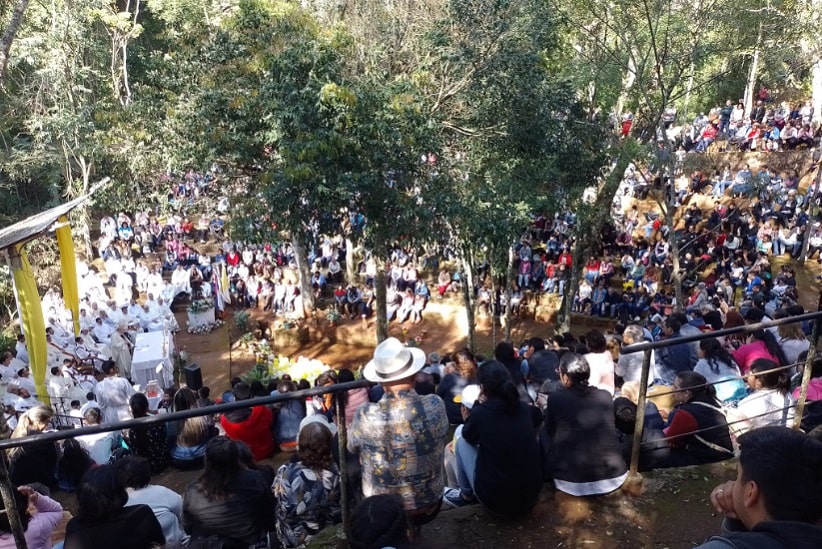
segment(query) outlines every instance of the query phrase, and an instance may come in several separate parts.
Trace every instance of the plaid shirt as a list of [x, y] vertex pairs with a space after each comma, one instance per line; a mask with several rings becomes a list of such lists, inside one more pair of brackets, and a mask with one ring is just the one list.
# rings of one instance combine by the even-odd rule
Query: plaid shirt
[[449, 426], [443, 401], [436, 395], [419, 395], [413, 390], [404, 390], [395, 395], [387, 391], [379, 402], [366, 404], [357, 409], [348, 434], [348, 450], [354, 453], [359, 453], [362, 470], [362, 489], [365, 497], [387, 493], [400, 496], [407, 512], [435, 504], [441, 499], [444, 485], [443, 472], [443, 452]]

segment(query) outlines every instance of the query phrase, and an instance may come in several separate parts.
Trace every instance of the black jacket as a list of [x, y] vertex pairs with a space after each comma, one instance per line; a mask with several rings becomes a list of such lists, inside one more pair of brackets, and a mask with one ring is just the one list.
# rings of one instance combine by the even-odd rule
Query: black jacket
[[537, 409], [519, 401], [515, 410], [508, 412], [503, 401], [494, 398], [474, 405], [462, 431], [462, 436], [465, 441], [478, 446], [478, 452], [475, 475], [475, 494], [485, 507], [494, 513], [506, 516], [517, 516], [529, 512], [536, 503], [542, 484], [539, 454], [536, 438], [536, 431], [542, 419]]
[[625, 473], [627, 469], [616, 433], [613, 402], [610, 394], [603, 390], [591, 387], [583, 388], [563, 388], [549, 396], [545, 412], [545, 431], [550, 440], [547, 462], [551, 478], [576, 483], [583, 483], [616, 478]]
[[273, 517], [274, 507], [270, 488], [257, 471], [242, 469], [233, 482], [231, 492], [226, 498], [218, 501], [210, 501], [198, 488], [198, 481], [193, 482], [186, 488], [183, 498], [183, 508], [182, 525], [185, 531], [195, 538], [206, 538], [210, 536], [218, 536], [232, 540], [238, 545], [247, 546], [258, 541], [263, 533], [273, 529], [274, 523]]

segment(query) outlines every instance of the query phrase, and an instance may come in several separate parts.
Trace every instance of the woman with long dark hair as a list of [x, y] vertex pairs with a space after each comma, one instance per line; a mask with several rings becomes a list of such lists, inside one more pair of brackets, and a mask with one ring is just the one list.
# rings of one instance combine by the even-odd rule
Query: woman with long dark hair
[[[135, 455], [147, 459], [150, 466], [152, 474], [160, 473], [169, 463], [170, 457], [168, 445], [166, 423], [156, 423], [156, 424], [135, 426], [128, 430], [125, 438], [129, 447]], [[147, 397], [142, 393], [136, 393], [129, 398], [129, 404], [134, 418], [148, 417], [149, 403]]]
[[678, 374], [674, 382], [674, 399], [677, 404], [668, 419], [668, 424], [663, 431], [670, 446], [669, 454], [655, 463], [655, 468], [677, 467], [717, 462], [733, 457], [733, 449], [727, 421], [723, 412], [719, 405], [713, 385], [708, 385], [705, 377], [692, 371], [683, 371]]
[[249, 470], [241, 464], [237, 447], [233, 441], [222, 435], [207, 442], [205, 456], [205, 467], [200, 477], [186, 488], [183, 498], [183, 529], [192, 536], [192, 541], [214, 539], [221, 541], [224, 549], [244, 549], [260, 540], [264, 533], [273, 529], [273, 503], [270, 489], [257, 471]]
[[745, 396], [746, 390], [738, 367], [733, 357], [716, 338], [700, 340], [699, 345], [699, 360], [694, 368], [695, 372], [705, 377], [708, 383], [714, 384], [718, 400], [722, 402], [729, 402], [741, 399]]
[[512, 344], [504, 341], [499, 343], [494, 351], [494, 358], [503, 364], [507, 369], [512, 381], [517, 389], [521, 400], [527, 404], [531, 404], [532, 400], [528, 394], [526, 382], [522, 370], [522, 360], [517, 358], [515, 350]]
[[772, 332], [762, 329], [751, 332], [748, 342], [732, 352], [733, 357], [743, 374], [747, 374], [755, 360], [764, 358], [783, 366], [789, 364], [786, 356]]
[[562, 388], [550, 395], [545, 410], [545, 427], [541, 435], [546, 454], [545, 458], [546, 474], [552, 478], [557, 489], [576, 496], [605, 494], [618, 489], [627, 477], [627, 469], [616, 433], [612, 396], [606, 391], [589, 385], [590, 367], [584, 356], [570, 352], [563, 355], [559, 364], [559, 375]]
[[795, 412], [795, 401], [790, 391], [790, 378], [788, 370], [780, 368], [775, 362], [765, 359], [757, 359], [752, 365], [746, 381], [752, 392], [740, 401], [732, 415], [734, 422], [734, 432], [741, 434], [749, 430], [766, 426], [779, 426], [788, 427], [792, 425]]
[[480, 397], [471, 409], [456, 445], [457, 474], [460, 487], [446, 490], [442, 502], [457, 507], [478, 501], [492, 513], [504, 516], [519, 516], [531, 510], [536, 503], [542, 484], [542, 479], [536, 433], [542, 419], [537, 409], [522, 402], [506, 367], [500, 362], [493, 360], [482, 363], [478, 370], [478, 379], [481, 390]]
[[102, 547], [116, 547], [120, 549], [142, 549], [165, 543], [165, 537], [158, 521], [150, 507], [146, 505], [127, 506], [128, 494], [118, 474], [111, 464], [90, 469], [82, 478], [78, 491], [76, 515], [67, 523], [64, 549], [96, 549]]

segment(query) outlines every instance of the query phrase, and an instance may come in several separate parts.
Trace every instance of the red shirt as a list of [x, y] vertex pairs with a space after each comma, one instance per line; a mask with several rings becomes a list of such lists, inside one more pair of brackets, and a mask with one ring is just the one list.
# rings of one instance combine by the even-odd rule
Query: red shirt
[[562, 252], [558, 258], [558, 264], [563, 264], [567, 266], [567, 267], [571, 267], [572, 263], [572, 257], [570, 253], [568, 252]]

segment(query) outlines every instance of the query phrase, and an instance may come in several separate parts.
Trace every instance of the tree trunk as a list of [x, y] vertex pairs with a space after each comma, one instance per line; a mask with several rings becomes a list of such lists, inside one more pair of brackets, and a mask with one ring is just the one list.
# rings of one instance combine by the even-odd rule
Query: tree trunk
[[744, 96], [744, 104], [746, 113], [750, 113], [752, 109], [756, 92], [756, 84], [758, 76], [758, 69], [763, 29], [763, 25], [760, 21], [759, 25], [757, 39], [753, 54], [752, 60], [746, 84]]
[[[77, 208], [77, 222], [76, 229], [80, 236], [83, 251], [86, 256], [86, 260], [90, 263], [94, 258], [90, 229], [91, 225], [88, 202], [84, 202], [81, 206]], [[90, 185], [91, 169], [91, 165], [85, 161], [85, 157], [82, 156], [78, 159], [81, 170], [83, 180], [82, 195], [86, 195], [89, 191]]]
[[19, 0], [16, 5], [8, 24], [0, 40], [0, 86], [4, 85], [3, 84], [12, 45], [18, 31], [22, 24], [26, 10], [29, 4], [29, 0]]
[[467, 347], [474, 353], [476, 349], [476, 323], [473, 294], [474, 280], [473, 269], [470, 256], [463, 253], [462, 264], [462, 288], [463, 300], [467, 323]]
[[[691, 119], [689, 109], [690, 101], [694, 83], [694, 78], [695, 66], [693, 60], [690, 65], [690, 74], [687, 81], [685, 98], [683, 108], [683, 115], [687, 121]], [[663, 107], [667, 108], [667, 104]]]
[[499, 286], [497, 277], [491, 275], [491, 304], [490, 308], [491, 314], [491, 335], [492, 339], [491, 344], [492, 348], [495, 348], [497, 343], [497, 318], [500, 317], [499, 312]]
[[571, 323], [571, 316], [573, 304], [573, 299], [579, 287], [579, 282], [584, 262], [582, 257], [583, 251], [578, 239], [574, 246], [572, 256], [572, 265], [569, 279], [566, 284], [559, 309], [557, 315], [557, 322], [556, 333], [562, 333], [570, 331]]
[[311, 278], [309, 265], [307, 263], [307, 257], [302, 239], [295, 234], [292, 234], [292, 243], [295, 261], [297, 265], [298, 269], [300, 289], [304, 310], [308, 318], [315, 308], [314, 292], [310, 280]]
[[674, 231], [673, 214], [666, 217], [669, 229], [669, 240], [671, 253], [672, 267], [672, 283], [674, 288], [676, 303], [676, 310], [683, 309], [684, 297], [682, 287], [682, 274], [680, 270], [680, 257], [679, 240]]
[[619, 131], [619, 124], [626, 101], [627, 102], [630, 92], [633, 87], [636, 80], [636, 67], [633, 55], [628, 58], [628, 66], [622, 78], [622, 84], [620, 93], [615, 108], [615, 113], [617, 117], [617, 131]]
[[506, 303], [501, 322], [504, 329], [504, 340], [511, 343], [511, 314], [512, 310], [511, 297], [511, 288], [516, 278], [514, 270], [515, 252], [513, 246], [509, 247], [508, 262], [506, 273], [504, 290], [506, 298]]
[[386, 293], [387, 288], [386, 279], [385, 264], [379, 255], [375, 255], [377, 266], [377, 273], [375, 281], [376, 335], [378, 344], [388, 338], [388, 325], [386, 303], [387, 298]]
[[345, 239], [346, 248], [345, 257], [345, 275], [347, 284], [355, 284], [358, 282], [355, 261], [354, 246], [352, 241], [348, 236]]
[[556, 316], [555, 329], [557, 333], [566, 332], [570, 330], [573, 300], [578, 288], [582, 267], [587, 259], [586, 254], [593, 253], [593, 249], [599, 242], [599, 234], [605, 220], [610, 219], [610, 206], [618, 189], [623, 174], [631, 159], [630, 149], [625, 143], [619, 144], [614, 138], [612, 145], [618, 152], [616, 161], [602, 186], [598, 191], [593, 205], [583, 205], [578, 212], [576, 236], [572, 252], [572, 263], [570, 277], [566, 284], [561, 303]]
[[812, 103], [814, 110], [813, 121], [818, 122], [822, 117], [822, 59], [816, 59], [812, 68], [812, 81], [811, 83]]

